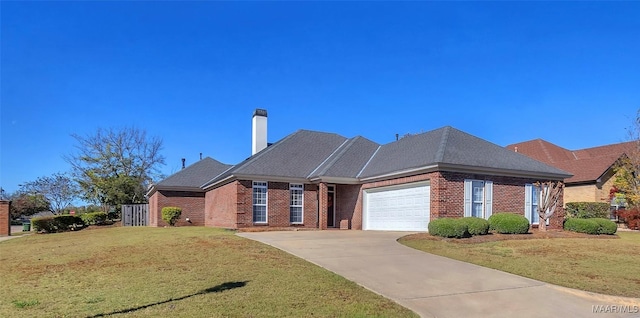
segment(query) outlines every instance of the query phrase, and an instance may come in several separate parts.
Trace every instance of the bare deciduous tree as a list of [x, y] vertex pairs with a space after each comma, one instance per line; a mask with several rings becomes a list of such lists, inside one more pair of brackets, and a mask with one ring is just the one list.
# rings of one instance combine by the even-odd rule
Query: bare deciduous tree
[[79, 194], [79, 189], [77, 183], [73, 181], [70, 177], [63, 173], [56, 173], [52, 175], [44, 177], [40, 177], [34, 181], [28, 182], [22, 185], [21, 186], [21, 191], [26, 193], [42, 195], [50, 204], [50, 210], [55, 214], [59, 214], [77, 198]]
[[159, 166], [164, 164], [164, 158], [160, 153], [162, 146], [162, 139], [155, 137], [148, 138], [145, 131], [131, 127], [121, 129], [98, 129], [95, 134], [86, 136], [72, 135], [77, 141], [76, 152], [64, 157], [72, 166], [75, 176], [81, 187], [84, 199], [105, 206], [114, 206], [131, 203], [146, 203], [145, 193], [147, 184], [155, 179], [161, 177]]
[[538, 213], [540, 217], [539, 228], [540, 231], [547, 231], [546, 224], [548, 219], [554, 214], [563, 193], [564, 183], [561, 181], [546, 181], [544, 182], [536, 182], [535, 186], [539, 189]]

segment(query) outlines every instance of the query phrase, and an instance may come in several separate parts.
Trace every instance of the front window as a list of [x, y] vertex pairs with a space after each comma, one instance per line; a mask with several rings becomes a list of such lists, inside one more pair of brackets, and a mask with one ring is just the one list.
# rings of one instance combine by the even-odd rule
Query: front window
[[472, 181], [472, 216], [482, 218], [484, 209], [484, 182], [480, 181]]
[[531, 186], [531, 222], [533, 224], [539, 224], [540, 214], [539, 216], [538, 207], [540, 195], [540, 188], [534, 185], [535, 186]]
[[290, 184], [290, 222], [294, 224], [303, 224], [303, 184]]
[[471, 217], [488, 218], [492, 213], [493, 182], [490, 180], [474, 180], [468, 179], [464, 181], [464, 216]]
[[253, 181], [253, 223], [267, 223], [267, 182], [263, 182]]

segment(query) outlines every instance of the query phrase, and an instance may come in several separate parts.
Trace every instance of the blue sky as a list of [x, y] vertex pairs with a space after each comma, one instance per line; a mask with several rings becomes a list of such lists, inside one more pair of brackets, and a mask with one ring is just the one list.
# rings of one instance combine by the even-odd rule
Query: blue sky
[[70, 134], [91, 135], [98, 128], [135, 126], [164, 139], [165, 175], [179, 170], [183, 156], [190, 165], [199, 159], [199, 152], [226, 163], [237, 163], [251, 155], [251, 116], [255, 107], [269, 110], [268, 139], [272, 143], [299, 129], [333, 132], [349, 137], [361, 135], [381, 144], [395, 140], [395, 134], [416, 133], [449, 125], [503, 146], [540, 137], [570, 150], [626, 141], [626, 129], [640, 106], [640, 2], [143, 2], [1, 2], [1, 153], [0, 186], [12, 193], [22, 183], [70, 168], [61, 156], [72, 152], [75, 142]]

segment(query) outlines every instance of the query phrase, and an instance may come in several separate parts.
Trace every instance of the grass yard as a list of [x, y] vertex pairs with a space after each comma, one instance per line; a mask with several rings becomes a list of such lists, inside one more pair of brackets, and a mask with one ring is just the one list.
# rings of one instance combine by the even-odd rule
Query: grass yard
[[404, 245], [430, 253], [479, 265], [558, 285], [593, 292], [617, 296], [640, 297], [640, 232], [618, 232], [620, 239], [568, 238], [513, 240], [465, 244], [449, 240], [435, 239], [427, 234], [417, 234], [404, 237], [399, 240]]
[[282, 317], [417, 317], [414, 313], [335, 274], [269, 246], [236, 236], [230, 231], [200, 227], [160, 228], [128, 227], [112, 227], [66, 233], [28, 236], [0, 242], [0, 277], [2, 284], [0, 291], [0, 317]]

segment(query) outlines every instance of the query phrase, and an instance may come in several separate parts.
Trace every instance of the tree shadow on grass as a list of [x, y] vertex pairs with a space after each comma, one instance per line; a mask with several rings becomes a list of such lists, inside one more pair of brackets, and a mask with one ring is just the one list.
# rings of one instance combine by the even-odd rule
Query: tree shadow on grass
[[243, 282], [228, 282], [209, 288], [200, 291], [196, 293], [177, 298], [173, 298], [163, 301], [140, 306], [121, 310], [107, 313], [102, 313], [87, 317], [87, 318], [102, 317], [110, 316], [111, 315], [128, 313], [148, 308], [154, 306], [182, 300], [196, 296], [211, 293], [219, 293], [224, 291], [233, 289], [243, 287], [249, 282], [244, 280]]

